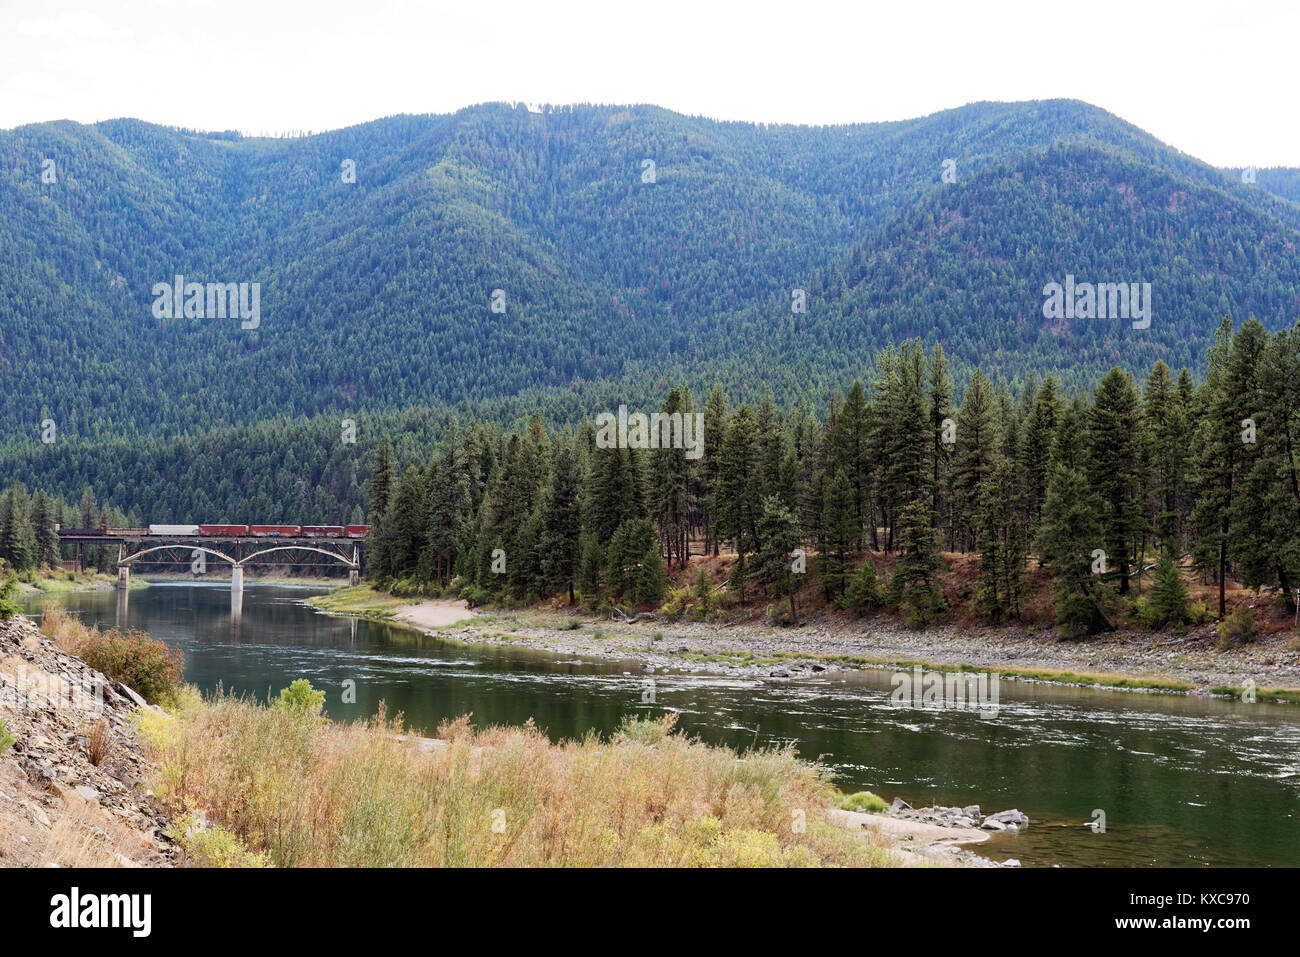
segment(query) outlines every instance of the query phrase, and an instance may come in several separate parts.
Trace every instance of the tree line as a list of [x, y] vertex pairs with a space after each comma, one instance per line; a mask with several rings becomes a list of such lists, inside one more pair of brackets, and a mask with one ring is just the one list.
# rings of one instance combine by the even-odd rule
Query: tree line
[[[790, 618], [810, 568], [826, 600], [844, 607], [890, 606], [918, 625], [943, 613], [946, 601], [939, 580], [944, 551], [978, 555], [974, 609], [995, 623], [1020, 617], [1031, 562], [1051, 573], [1057, 625], [1074, 635], [1110, 628], [1127, 607], [1154, 628], [1194, 618], [1179, 564], [1219, 586], [1217, 615], [1225, 614], [1228, 579], [1252, 588], [1277, 588], [1291, 610], [1300, 567], [1300, 327], [1270, 333], [1254, 318], [1236, 328], [1225, 318], [1210, 349], [1203, 382], [1158, 360], [1142, 382], [1116, 367], [1091, 389], [1065, 394], [1054, 377], [1031, 381], [1017, 395], [976, 368], [962, 383], [959, 402], [942, 346], [908, 340], [880, 351], [871, 378], [834, 395], [820, 417], [804, 401], [782, 412], [767, 393], [756, 405], [732, 406], [719, 386], [700, 405], [685, 386], [671, 389], [660, 412], [704, 412], [704, 454], [692, 460], [683, 449], [601, 448], [591, 421], [548, 431], [540, 414], [511, 434], [489, 423], [454, 424], [425, 461], [399, 469], [388, 442], [380, 442], [367, 488], [372, 522], [368, 574], [398, 588], [454, 587], [476, 600], [534, 600], [550, 594], [574, 601], [653, 605], [665, 598], [670, 570], [685, 569], [692, 554], [735, 554], [727, 591], [741, 603], [756, 595], [787, 602]], [[895, 558], [888, 583], [879, 580], [867, 551]]]

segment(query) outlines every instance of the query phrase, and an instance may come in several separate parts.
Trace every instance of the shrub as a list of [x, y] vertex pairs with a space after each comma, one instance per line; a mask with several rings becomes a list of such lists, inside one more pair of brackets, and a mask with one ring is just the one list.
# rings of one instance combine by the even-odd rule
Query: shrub
[[13, 745], [15, 741], [14, 737], [7, 732], [4, 721], [0, 719], [0, 754], [4, 753]]
[[316, 716], [321, 714], [326, 696], [324, 691], [314, 689], [309, 680], [302, 678], [293, 681], [289, 687], [281, 690], [279, 698], [274, 703], [274, 707], [286, 709], [298, 713]]
[[888, 809], [889, 805], [886, 801], [873, 793], [868, 791], [862, 791], [849, 795], [844, 796], [837, 802], [840, 809], [870, 813], [881, 813]]
[[105, 632], [89, 627], [56, 608], [46, 608], [42, 618], [42, 627], [46, 634], [55, 639], [60, 649], [79, 658], [89, 666], [114, 681], [123, 683], [151, 703], [171, 703], [180, 687], [183, 668], [183, 653], [135, 628], [124, 633], [116, 629]]
[[1190, 610], [1187, 591], [1178, 568], [1169, 550], [1163, 550], [1157, 562], [1154, 581], [1147, 601], [1140, 603], [1138, 610], [1140, 616], [1149, 627], [1158, 628], [1168, 624], [1179, 625], [1188, 619]]
[[837, 603], [843, 610], [873, 608], [881, 606], [885, 599], [885, 593], [872, 559], [869, 556], [853, 577], [844, 593], [837, 598]]
[[11, 574], [5, 575], [3, 571], [3, 560], [0, 560], [0, 574], [5, 577], [0, 585], [0, 620], [8, 620], [19, 614], [20, 608], [14, 596], [17, 588], [17, 578]]
[[1220, 648], [1226, 648], [1254, 640], [1260, 634], [1251, 609], [1245, 605], [1239, 605], [1220, 622], [1218, 629], [1220, 641]]
[[271, 865], [265, 853], [254, 853], [244, 846], [236, 834], [218, 824], [203, 829], [192, 815], [183, 815], [169, 826], [166, 833], [179, 845], [194, 866], [217, 868], [264, 868]]

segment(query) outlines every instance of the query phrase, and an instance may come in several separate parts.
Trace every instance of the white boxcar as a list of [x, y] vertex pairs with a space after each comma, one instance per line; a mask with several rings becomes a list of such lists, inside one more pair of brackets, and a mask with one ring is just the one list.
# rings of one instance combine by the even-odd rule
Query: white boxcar
[[199, 527], [196, 525], [151, 525], [147, 527], [150, 535], [159, 536], [195, 536], [199, 535]]

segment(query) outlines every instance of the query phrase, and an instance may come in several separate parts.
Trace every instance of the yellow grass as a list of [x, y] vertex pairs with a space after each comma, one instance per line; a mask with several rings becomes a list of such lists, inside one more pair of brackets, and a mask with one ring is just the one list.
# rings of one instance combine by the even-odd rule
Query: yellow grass
[[553, 744], [533, 726], [473, 730], [467, 717], [439, 729], [439, 742], [404, 736], [400, 722], [380, 716], [367, 724], [335, 725], [304, 709], [267, 707], [225, 696], [204, 701], [190, 689], [174, 714], [144, 713], [140, 731], [161, 766], [154, 787], [184, 821], [196, 815], [230, 833], [244, 852], [277, 866], [873, 866], [895, 863], [880, 837], [846, 831], [827, 822], [834, 792], [820, 767], [799, 760], [790, 749], [737, 753], [695, 742], [671, 731], [675, 718], [627, 723], [616, 735]]

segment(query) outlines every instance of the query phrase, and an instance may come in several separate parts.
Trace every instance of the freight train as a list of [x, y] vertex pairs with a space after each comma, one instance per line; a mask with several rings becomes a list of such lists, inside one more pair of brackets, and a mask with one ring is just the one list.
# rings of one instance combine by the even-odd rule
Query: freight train
[[239, 525], [221, 524], [199, 525], [173, 525], [157, 524], [142, 528], [111, 528], [103, 524], [99, 528], [79, 529], [66, 529], [56, 526], [56, 531], [63, 537], [85, 537], [98, 536], [133, 537], [153, 536], [158, 537], [205, 537], [228, 538], [250, 537], [331, 538], [364, 539], [369, 529], [369, 525], [323, 526], [276, 525]]

